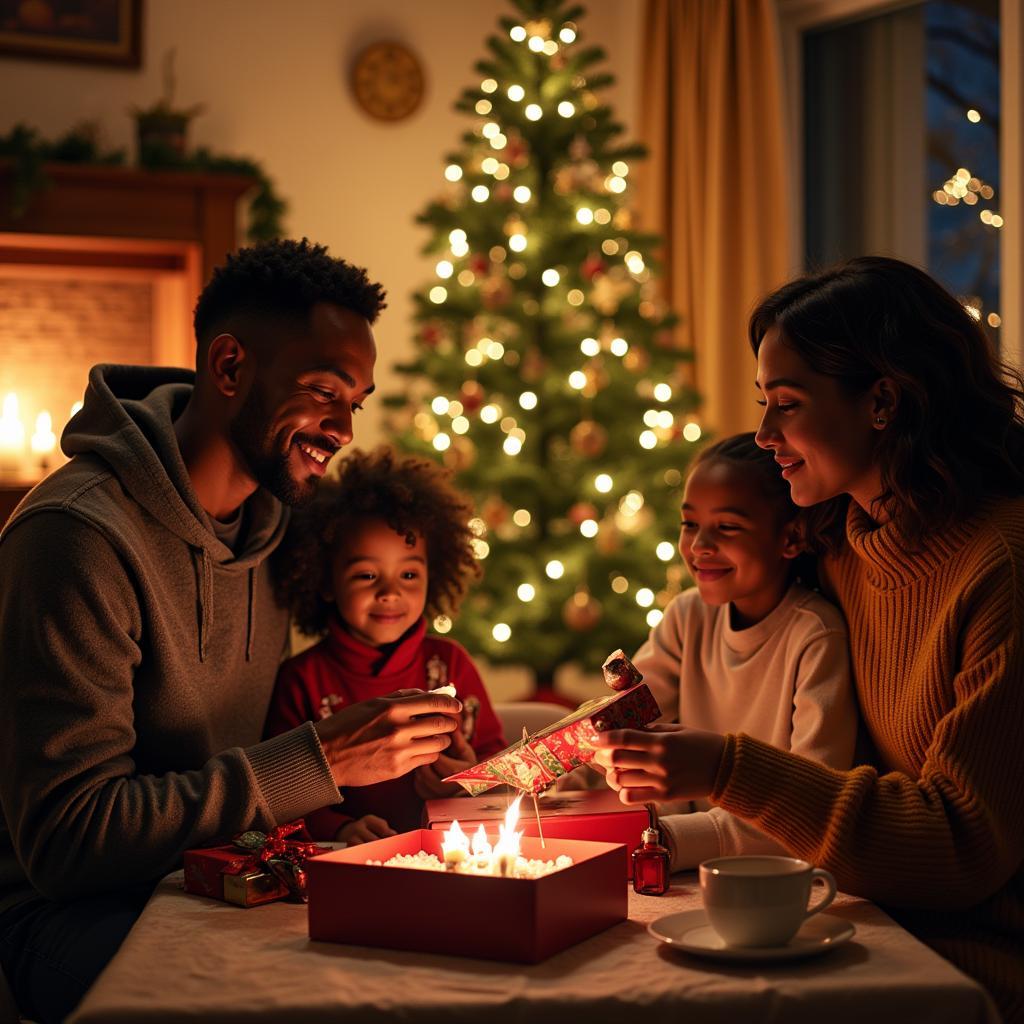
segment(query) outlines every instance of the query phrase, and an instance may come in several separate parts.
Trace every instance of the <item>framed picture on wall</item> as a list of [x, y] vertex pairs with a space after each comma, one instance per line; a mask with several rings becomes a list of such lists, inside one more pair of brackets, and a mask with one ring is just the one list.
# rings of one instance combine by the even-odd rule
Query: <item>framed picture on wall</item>
[[141, 65], [141, 24], [143, 0], [0, 0], [0, 56], [94, 63], [136, 68]]

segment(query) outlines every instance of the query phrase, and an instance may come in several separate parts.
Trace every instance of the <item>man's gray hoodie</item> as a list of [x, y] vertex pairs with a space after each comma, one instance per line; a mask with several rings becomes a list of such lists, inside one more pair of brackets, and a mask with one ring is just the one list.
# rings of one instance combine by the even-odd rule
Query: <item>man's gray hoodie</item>
[[238, 555], [218, 540], [191, 486], [171, 425], [188, 401], [195, 375], [185, 370], [100, 366], [91, 371], [83, 409], [69, 423], [61, 442], [71, 461], [30, 491], [0, 535], [0, 910], [33, 888], [46, 897], [63, 900], [158, 878], [178, 865], [184, 850], [255, 828], [268, 828], [338, 801], [339, 794], [311, 723], [261, 743], [264, 718], [287, 633], [286, 614], [275, 604], [265, 561], [280, 541], [288, 517], [277, 500], [261, 489], [248, 500]]

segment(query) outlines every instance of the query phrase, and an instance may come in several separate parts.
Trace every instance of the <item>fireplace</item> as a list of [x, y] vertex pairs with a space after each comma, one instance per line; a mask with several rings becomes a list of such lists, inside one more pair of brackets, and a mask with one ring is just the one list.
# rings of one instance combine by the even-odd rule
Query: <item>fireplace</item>
[[58, 437], [83, 393], [89, 368], [98, 362], [191, 366], [195, 357], [190, 315], [197, 295], [210, 271], [236, 243], [237, 201], [253, 184], [250, 179], [216, 175], [158, 174], [114, 168], [49, 167], [52, 185], [38, 194], [25, 215], [15, 221], [10, 217], [10, 168], [0, 165], [0, 525], [26, 490], [63, 461]]

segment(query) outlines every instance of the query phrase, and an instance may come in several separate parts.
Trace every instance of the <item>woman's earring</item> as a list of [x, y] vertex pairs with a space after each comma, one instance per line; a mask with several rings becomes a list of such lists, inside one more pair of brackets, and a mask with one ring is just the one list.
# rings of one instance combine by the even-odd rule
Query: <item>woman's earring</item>
[[884, 416], [879, 416], [875, 418], [875, 424], [879, 426], [884, 426], [887, 422]]

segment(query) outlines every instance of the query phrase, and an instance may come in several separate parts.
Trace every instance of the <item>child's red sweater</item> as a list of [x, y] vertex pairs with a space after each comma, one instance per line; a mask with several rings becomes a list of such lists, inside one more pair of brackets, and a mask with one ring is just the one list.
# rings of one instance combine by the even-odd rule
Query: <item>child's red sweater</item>
[[[306, 722], [326, 717], [343, 706], [406, 688], [430, 690], [453, 682], [464, 708], [462, 716], [463, 734], [481, 761], [506, 747], [501, 728], [476, 669], [467, 652], [454, 641], [427, 635], [424, 619], [389, 651], [368, 645], [353, 637], [335, 616], [323, 641], [281, 664], [267, 717], [266, 736], [274, 736]], [[333, 840], [340, 826], [370, 813], [385, 819], [398, 833], [422, 827], [423, 800], [414, 791], [414, 772], [398, 778], [365, 787], [341, 787], [344, 802], [306, 815], [306, 826], [315, 839]]]

